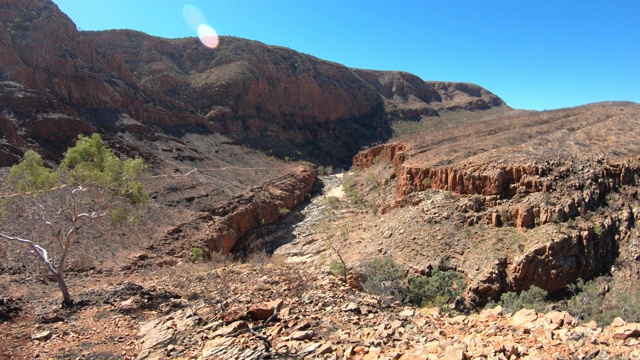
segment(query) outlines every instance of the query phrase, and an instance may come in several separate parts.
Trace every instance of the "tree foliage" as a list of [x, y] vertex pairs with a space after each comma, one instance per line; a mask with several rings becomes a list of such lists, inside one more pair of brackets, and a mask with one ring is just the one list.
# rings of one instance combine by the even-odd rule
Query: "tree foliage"
[[7, 180], [7, 185], [14, 188], [24, 195], [26, 193], [36, 193], [45, 192], [59, 185], [60, 177], [60, 173], [45, 167], [42, 159], [39, 154], [31, 150], [25, 153], [23, 161], [11, 168]]
[[22, 162], [15, 165], [10, 169], [6, 184], [9, 189], [17, 191], [14, 202], [5, 197], [5, 207], [22, 212], [23, 217], [36, 222], [50, 229], [53, 242], [60, 251], [50, 255], [41, 242], [6, 233], [0, 227], [0, 239], [19, 242], [28, 245], [41, 260], [56, 279], [63, 296], [63, 304], [70, 307], [73, 303], [67, 288], [64, 275], [65, 265], [71, 245], [77, 241], [77, 231], [81, 222], [90, 222], [103, 218], [109, 218], [114, 221], [135, 221], [138, 207], [146, 203], [148, 198], [140, 179], [146, 172], [146, 166], [141, 158], [122, 160], [106, 147], [98, 133], [89, 137], [79, 136], [76, 145], [68, 150], [57, 169], [48, 168], [39, 154], [33, 151], [27, 151]]

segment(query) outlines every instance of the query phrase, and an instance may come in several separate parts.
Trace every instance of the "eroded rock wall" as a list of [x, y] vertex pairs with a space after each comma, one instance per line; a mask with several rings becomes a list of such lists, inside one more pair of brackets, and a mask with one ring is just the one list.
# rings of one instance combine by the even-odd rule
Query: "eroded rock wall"
[[[168, 231], [163, 241], [171, 243], [175, 240], [187, 238], [190, 245], [204, 248], [208, 256], [213, 252], [228, 254], [239, 239], [250, 231], [279, 220], [287, 212], [303, 201], [311, 191], [317, 174], [315, 168], [309, 165], [299, 166], [296, 171], [278, 178], [230, 200], [223, 205], [175, 227]], [[184, 251], [179, 249], [174, 252]]]
[[[481, 269], [464, 269], [464, 255], [456, 266], [456, 270], [471, 274], [469, 290], [470, 297], [475, 303], [482, 304], [489, 298], [497, 299], [504, 291], [522, 291], [536, 285], [552, 294], [580, 278], [586, 279], [609, 272], [615, 261], [622, 256], [626, 259], [637, 258], [638, 254], [620, 253], [621, 243], [629, 242], [634, 236], [632, 230], [639, 211], [637, 184], [640, 173], [640, 159], [636, 156], [623, 156], [615, 160], [606, 160], [600, 155], [591, 156], [587, 155], [554, 160], [506, 163], [488, 161], [480, 163], [475, 159], [461, 160], [449, 165], [415, 162], [413, 158], [415, 151], [405, 142], [382, 145], [362, 152], [353, 158], [354, 166], [365, 168], [375, 165], [382, 159], [390, 162], [395, 170], [395, 200], [391, 208], [413, 206], [421, 203], [421, 192], [433, 190], [455, 193], [455, 216], [443, 209], [438, 212], [447, 214], [436, 221], [456, 220], [455, 226], [472, 226], [484, 224], [498, 228], [512, 228], [516, 234], [507, 237], [514, 247], [519, 243], [519, 251]], [[431, 222], [438, 218], [428, 212], [425, 217]], [[528, 233], [546, 225], [551, 225], [531, 235]], [[505, 237], [505, 232], [496, 232], [496, 236]], [[536, 240], [531, 244], [525, 243], [530, 237]], [[391, 210], [385, 207], [383, 214]]]

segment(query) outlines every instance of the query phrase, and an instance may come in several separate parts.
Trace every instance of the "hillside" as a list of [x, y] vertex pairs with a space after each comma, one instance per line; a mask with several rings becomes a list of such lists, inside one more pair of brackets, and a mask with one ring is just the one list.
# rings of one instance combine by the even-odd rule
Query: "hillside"
[[[178, 232], [192, 244], [206, 245], [209, 251], [223, 248], [228, 251], [235, 240], [259, 225], [253, 218], [263, 219], [269, 223], [280, 218], [272, 209], [291, 208], [303, 199], [313, 180], [313, 170], [277, 161], [273, 156], [285, 160], [310, 159], [322, 164], [348, 164], [352, 155], [364, 146], [387, 139], [391, 136], [392, 111], [385, 111], [395, 102], [394, 91], [398, 92], [405, 110], [411, 108], [404, 100], [417, 98], [415, 108], [433, 107], [434, 112], [455, 99], [457, 104], [490, 98], [491, 105], [504, 106], [501, 100], [481, 88], [468, 85], [442, 84], [435, 86], [407, 74], [366, 73], [369, 82], [372, 77], [395, 78], [392, 90], [382, 89], [385, 97], [351, 69], [290, 50], [241, 39], [225, 38], [216, 52], [201, 46], [197, 39], [162, 39], [131, 31], [79, 32], [71, 20], [50, 1], [16, 0], [4, 3], [0, 9], [2, 61], [0, 71], [0, 99], [3, 110], [0, 116], [0, 165], [7, 166], [16, 163], [27, 149], [38, 150], [49, 162], [55, 162], [79, 134], [100, 133], [120, 155], [140, 156], [150, 164], [154, 180], [149, 181], [157, 211], [149, 219], [176, 219], [161, 230], [155, 227], [146, 237], [153, 243], [173, 241]], [[275, 183], [288, 183], [290, 176], [298, 182], [281, 186], [304, 189], [293, 199], [267, 196], [262, 204], [239, 205]], [[236, 229], [231, 238], [208, 240], [210, 235], [203, 236], [202, 228], [211, 228], [206, 233], [224, 233], [227, 226]], [[421, 96], [426, 88], [436, 89], [432, 98]], [[192, 229], [200, 235], [189, 236], [176, 228]], [[240, 217], [231, 215], [241, 208], [248, 213]], [[404, 86], [406, 77], [417, 88]], [[257, 148], [261, 153], [248, 150], [241, 145]], [[190, 247], [182, 243], [182, 251]], [[463, 90], [449, 91], [457, 86]]]
[[342, 205], [355, 208], [332, 222], [349, 224], [350, 238], [340, 245], [354, 262], [378, 256], [390, 256], [404, 263], [418, 273], [428, 273], [435, 268], [455, 270], [464, 273], [470, 288], [470, 299], [482, 304], [506, 291], [523, 291], [534, 285], [552, 293], [562, 289], [579, 278], [587, 279], [600, 275], [613, 275], [613, 289], [637, 292], [638, 233], [634, 222], [639, 218], [638, 181], [640, 174], [640, 149], [634, 140], [638, 135], [639, 105], [630, 103], [600, 103], [575, 108], [544, 112], [513, 111], [466, 122], [461, 126], [454, 118], [433, 120], [441, 123], [402, 124], [398, 132], [412, 133], [393, 142], [363, 151], [354, 157], [354, 171], [344, 176], [350, 179]]
[[[425, 80], [407, 72], [353, 69], [289, 49], [233, 37], [222, 37], [218, 49], [207, 49], [195, 38], [165, 39], [130, 30], [83, 32], [50, 0], [7, 0], [0, 3], [0, 211], [0, 232], [40, 239], [50, 250], [58, 246], [37, 215], [5, 210], [19, 195], [4, 185], [10, 166], [19, 162], [27, 150], [35, 150], [53, 167], [79, 135], [98, 133], [119, 157], [141, 157], [150, 167], [143, 183], [151, 196], [138, 226], [82, 226], [69, 258], [69, 285], [80, 301], [74, 309], [60, 309], [58, 288], [21, 244], [0, 242], [0, 332], [0, 358], [261, 358], [270, 357], [375, 359], [394, 358], [594, 358], [637, 357], [640, 311], [637, 306], [640, 248], [638, 187], [640, 183], [640, 105], [632, 103], [600, 103], [542, 112], [511, 109], [496, 95], [476, 84]], [[407, 301], [411, 281], [432, 279], [437, 272], [457, 274], [463, 280], [448, 287], [457, 293], [440, 303]], [[547, 307], [536, 312], [481, 309], [507, 292], [525, 293], [535, 286], [547, 292]], [[399, 263], [401, 279], [378, 280], [378, 287], [395, 291], [368, 292], [366, 264], [374, 258]], [[593, 294], [590, 310], [600, 323], [586, 322], [585, 311], [567, 306], [581, 294]], [[335, 275], [339, 257], [347, 268], [347, 283]], [[192, 249], [202, 249], [204, 264], [191, 264]], [[576, 288], [578, 279], [591, 280], [590, 287]], [[336, 174], [317, 176], [331, 164]], [[278, 319], [263, 323], [275, 311]]]

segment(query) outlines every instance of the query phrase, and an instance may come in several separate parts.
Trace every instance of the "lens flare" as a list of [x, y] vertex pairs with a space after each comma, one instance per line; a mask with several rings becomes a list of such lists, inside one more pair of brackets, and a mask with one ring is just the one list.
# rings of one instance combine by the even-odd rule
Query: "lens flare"
[[210, 26], [206, 24], [200, 24], [197, 29], [199, 39], [205, 46], [212, 49], [217, 47], [219, 43], [218, 35], [214, 29]]
[[206, 19], [203, 13], [195, 6], [190, 4], [186, 4], [183, 8], [183, 16], [188, 25], [195, 31], [197, 31], [200, 25], [206, 23]]

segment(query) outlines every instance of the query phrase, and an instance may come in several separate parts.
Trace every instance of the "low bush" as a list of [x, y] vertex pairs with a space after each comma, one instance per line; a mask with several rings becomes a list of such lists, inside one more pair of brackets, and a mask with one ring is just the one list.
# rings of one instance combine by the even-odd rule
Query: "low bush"
[[434, 270], [430, 276], [411, 276], [407, 278], [402, 267], [391, 259], [392, 258], [377, 258], [360, 264], [363, 276], [363, 282], [362, 287], [364, 291], [383, 296], [391, 296], [399, 301], [418, 306], [439, 307], [444, 309], [465, 291], [466, 287], [463, 275], [454, 271], [446, 271]]
[[329, 269], [331, 273], [338, 277], [343, 278], [347, 275], [347, 270], [341, 261], [332, 261], [329, 265]]
[[561, 303], [560, 309], [566, 311], [579, 321], [587, 322], [592, 320], [602, 326], [609, 325], [616, 317], [620, 317], [624, 320], [630, 322], [640, 322], [640, 305], [637, 301], [640, 296], [640, 291], [633, 294], [621, 291], [616, 292], [607, 296], [608, 289], [610, 278], [602, 277], [597, 279], [586, 281], [579, 279], [575, 283], [568, 286], [571, 297]]
[[203, 249], [195, 247], [197, 248], [192, 248], [190, 251], [190, 256], [189, 258], [192, 263], [199, 263], [204, 262], [204, 254]]
[[423, 276], [417, 276], [409, 277], [409, 295], [408, 302], [420, 306], [444, 308], [464, 292], [466, 285], [464, 277], [462, 274], [452, 271], [441, 271], [436, 268], [429, 277]]
[[404, 271], [401, 266], [388, 257], [383, 258], [376, 258], [360, 264], [363, 276], [363, 280], [362, 289], [366, 292], [383, 296], [391, 296], [400, 301], [404, 301], [407, 295], [407, 287], [404, 282], [405, 278]]
[[329, 175], [333, 174], [333, 167], [330, 165], [324, 166], [320, 165], [322, 166], [318, 166], [317, 170], [317, 174], [321, 176], [324, 175]]
[[508, 313], [514, 313], [525, 308], [534, 310], [538, 312], [543, 312], [548, 310], [549, 305], [546, 300], [547, 295], [548, 295], [546, 291], [533, 285], [529, 290], [523, 291], [519, 293], [511, 292], [507, 292], [502, 294], [499, 301], [497, 303], [492, 301], [487, 305], [488, 309], [499, 305], [503, 307], [504, 311]]
[[362, 196], [357, 188], [357, 182], [352, 176], [344, 177], [342, 188], [345, 194], [350, 201], [355, 204], [360, 205], [364, 203]]

